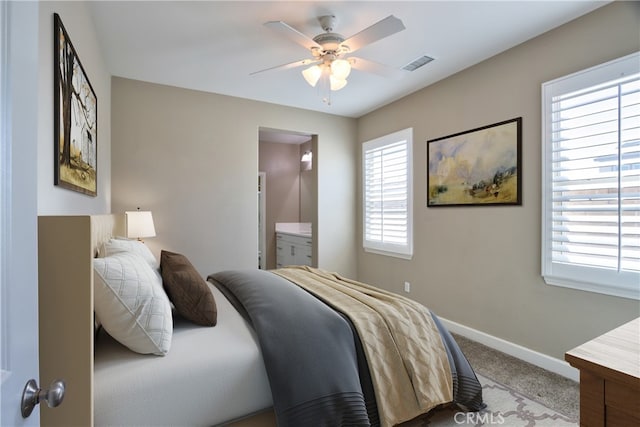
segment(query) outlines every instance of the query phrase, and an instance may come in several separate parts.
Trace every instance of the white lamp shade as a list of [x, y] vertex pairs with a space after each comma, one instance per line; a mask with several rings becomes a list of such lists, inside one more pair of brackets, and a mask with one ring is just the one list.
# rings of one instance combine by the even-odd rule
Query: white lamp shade
[[151, 211], [125, 211], [126, 223], [126, 237], [131, 238], [156, 237], [156, 234]]
[[346, 80], [351, 71], [351, 67], [350, 63], [346, 60], [342, 59], [335, 59], [331, 64], [331, 70], [332, 74], [336, 79], [341, 80]]
[[322, 72], [321, 68], [317, 65], [308, 68], [302, 71], [303, 76], [307, 82], [307, 83], [313, 87], [315, 87], [322, 73]]
[[341, 89], [347, 85], [347, 80], [345, 79], [339, 79], [332, 75], [330, 77], [330, 89], [333, 91], [337, 91]]

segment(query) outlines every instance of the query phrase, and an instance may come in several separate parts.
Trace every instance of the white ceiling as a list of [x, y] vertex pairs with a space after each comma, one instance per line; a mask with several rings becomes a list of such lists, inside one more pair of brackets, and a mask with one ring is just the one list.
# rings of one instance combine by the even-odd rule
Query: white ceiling
[[[283, 1], [91, 1], [89, 7], [108, 68], [112, 75], [273, 103], [350, 117], [358, 117], [604, 5], [609, 1], [357, 1], [324, 2], [308, 1]], [[322, 33], [317, 16], [334, 14], [339, 19], [334, 31], [348, 37], [392, 14], [402, 20], [406, 29], [359, 50], [356, 56], [400, 68], [424, 54], [436, 59], [398, 81], [355, 70], [351, 72], [346, 88], [332, 94], [332, 105], [324, 105], [315, 89], [307, 84], [300, 73], [304, 67], [249, 76], [251, 72], [311, 57], [305, 49], [263, 25], [267, 21], [281, 20], [310, 37]]]

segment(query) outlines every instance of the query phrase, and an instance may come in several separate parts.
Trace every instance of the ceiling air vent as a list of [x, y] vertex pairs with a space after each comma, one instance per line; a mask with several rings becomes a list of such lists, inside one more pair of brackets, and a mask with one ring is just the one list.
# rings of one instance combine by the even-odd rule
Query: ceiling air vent
[[404, 70], [410, 71], [414, 71], [417, 69], [434, 60], [435, 59], [425, 55], [416, 59], [403, 67]]

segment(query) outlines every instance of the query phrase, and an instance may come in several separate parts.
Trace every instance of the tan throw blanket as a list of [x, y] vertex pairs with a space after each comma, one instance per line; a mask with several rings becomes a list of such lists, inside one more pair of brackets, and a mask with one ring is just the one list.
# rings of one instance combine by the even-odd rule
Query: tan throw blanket
[[429, 310], [421, 304], [402, 296], [331, 273], [305, 266], [294, 266], [271, 271], [308, 291], [348, 317], [354, 325], [363, 343], [374, 387], [382, 427], [391, 426], [413, 419], [441, 404], [452, 402], [453, 398], [452, 375], [446, 350]]

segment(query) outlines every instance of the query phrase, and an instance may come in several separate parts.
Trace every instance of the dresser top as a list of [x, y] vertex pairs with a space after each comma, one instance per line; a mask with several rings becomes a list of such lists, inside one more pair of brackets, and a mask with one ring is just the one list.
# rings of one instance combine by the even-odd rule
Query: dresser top
[[625, 382], [637, 385], [640, 384], [640, 318], [637, 318], [592, 340], [569, 351], [565, 355], [565, 359], [574, 367], [593, 371], [605, 377], [616, 378]]

